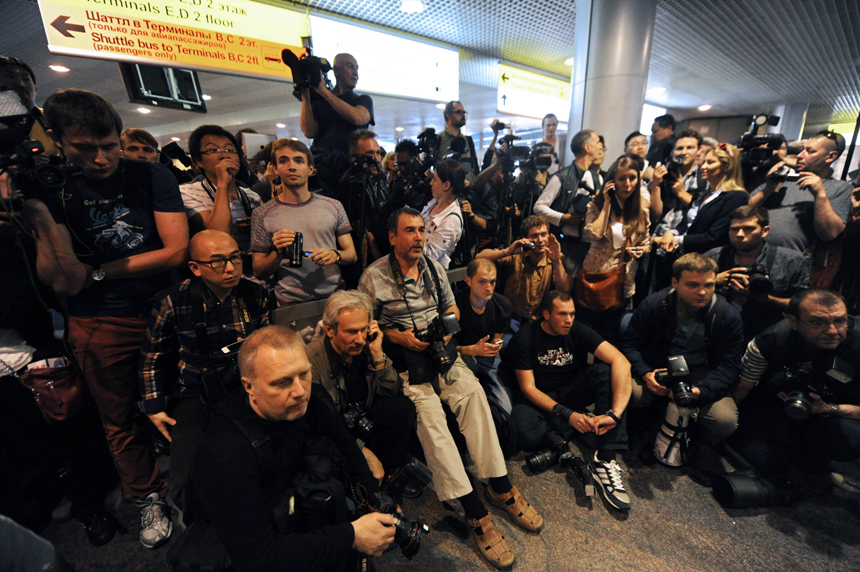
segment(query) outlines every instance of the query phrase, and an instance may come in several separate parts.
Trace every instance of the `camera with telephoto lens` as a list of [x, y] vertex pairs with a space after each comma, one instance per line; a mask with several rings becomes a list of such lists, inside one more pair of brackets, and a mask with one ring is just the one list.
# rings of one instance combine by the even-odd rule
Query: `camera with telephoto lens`
[[768, 278], [766, 270], [756, 265], [755, 265], [740, 273], [748, 276], [748, 288], [751, 293], [755, 295], [768, 295], [773, 291], [774, 287], [772, 281]]
[[26, 140], [15, 147], [11, 155], [0, 158], [0, 170], [8, 170], [17, 189], [23, 195], [24, 199], [35, 199], [46, 200], [57, 197], [58, 193], [63, 189], [68, 180], [78, 175], [80, 170], [57, 164], [58, 158], [51, 157], [48, 164], [40, 164], [36, 162], [36, 156], [44, 153], [44, 148], [41, 142], [34, 140]]
[[396, 519], [394, 540], [398, 545], [406, 558], [411, 560], [418, 551], [422, 540], [429, 532], [429, 527], [425, 524], [418, 521], [409, 521], [404, 513], [397, 513], [397, 504], [395, 500], [409, 482], [414, 482], [419, 485], [422, 490], [432, 481], [432, 472], [424, 465], [414, 460], [396, 470], [385, 482], [381, 490], [374, 494], [369, 502], [374, 511], [390, 514]]
[[784, 404], [784, 411], [787, 416], [797, 421], [806, 421], [811, 417], [813, 412], [814, 400], [810, 394], [817, 394], [825, 403], [832, 403], [837, 402], [835, 393], [840, 384], [846, 384], [853, 380], [856, 370], [854, 365], [840, 356], [834, 356], [832, 361], [828, 362], [826, 370], [813, 371], [808, 373], [797, 372], [787, 367], [775, 375], [773, 381], [779, 389], [788, 392]]
[[284, 49], [281, 54], [283, 62], [290, 68], [294, 84], [294, 96], [301, 100], [299, 88], [317, 86], [321, 81], [325, 81], [326, 86], [331, 90], [331, 83], [327, 76], [328, 72], [332, 70], [330, 63], [324, 58], [313, 56], [312, 49], [312, 40], [310, 36], [302, 36], [302, 44], [305, 49], [305, 53], [298, 57], [290, 49]]
[[373, 421], [369, 418], [367, 406], [363, 403], [359, 402], [355, 402], [349, 404], [343, 414], [344, 421], [347, 427], [365, 441], [369, 441], [370, 433], [374, 426]]
[[447, 350], [445, 342], [443, 338], [448, 335], [455, 334], [460, 331], [460, 325], [454, 313], [446, 313], [437, 316], [429, 323], [425, 329], [413, 333], [419, 341], [431, 344], [427, 350], [431, 357], [436, 372], [440, 374], [445, 374], [452, 367], [454, 360]]
[[695, 407], [696, 398], [693, 392], [693, 386], [690, 380], [690, 372], [685, 359], [683, 356], [669, 356], [667, 362], [667, 371], [658, 371], [655, 375], [656, 381], [659, 385], [669, 388], [673, 395], [674, 401], [678, 407], [688, 408]]
[[532, 472], [536, 474], [545, 471], [554, 466], [559, 464], [564, 467], [569, 466], [576, 455], [569, 449], [567, 443], [561, 435], [555, 432], [549, 432], [546, 438], [551, 442], [551, 447], [526, 457], [526, 464]]

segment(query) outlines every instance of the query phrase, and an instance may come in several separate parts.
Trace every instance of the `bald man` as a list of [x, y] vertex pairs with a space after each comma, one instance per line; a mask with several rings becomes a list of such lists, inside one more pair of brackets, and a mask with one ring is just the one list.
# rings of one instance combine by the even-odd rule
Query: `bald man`
[[189, 267], [194, 277], [164, 290], [157, 295], [149, 319], [139, 367], [139, 383], [145, 413], [164, 437], [172, 443], [169, 482], [169, 493], [180, 510], [186, 509], [185, 486], [188, 480], [192, 460], [209, 420], [209, 408], [239, 386], [236, 360], [240, 342], [256, 329], [268, 324], [270, 308], [275, 307], [265, 290], [258, 285], [242, 277], [242, 257], [236, 241], [226, 232], [215, 230], [205, 230], [196, 234], [189, 243]]
[[375, 125], [373, 114], [373, 102], [371, 96], [358, 94], [354, 91], [358, 80], [358, 63], [352, 55], [345, 53], [336, 55], [333, 64], [336, 84], [332, 91], [328, 89], [324, 81], [315, 86], [300, 86], [302, 104], [300, 118], [300, 124], [303, 134], [309, 138], [313, 138], [314, 156], [323, 150], [330, 152], [337, 150], [347, 157], [349, 152], [349, 134], [356, 129], [365, 129], [370, 125]]

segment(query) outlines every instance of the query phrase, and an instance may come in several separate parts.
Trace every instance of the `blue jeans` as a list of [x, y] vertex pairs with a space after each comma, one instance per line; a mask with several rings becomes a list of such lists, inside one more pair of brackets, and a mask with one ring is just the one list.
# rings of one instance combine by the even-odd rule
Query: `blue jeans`
[[483, 387], [487, 396], [488, 402], [496, 404], [506, 412], [510, 414], [513, 406], [511, 395], [511, 390], [504, 382], [499, 379], [498, 371], [501, 360], [501, 356], [498, 354], [492, 357], [470, 356], [462, 356], [463, 360], [476, 376]]

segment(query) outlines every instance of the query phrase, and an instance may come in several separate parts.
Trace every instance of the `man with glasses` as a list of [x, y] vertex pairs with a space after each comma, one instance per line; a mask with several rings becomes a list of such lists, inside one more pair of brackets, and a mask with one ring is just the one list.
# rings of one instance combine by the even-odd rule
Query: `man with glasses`
[[[342, 204], [337, 200], [313, 193], [308, 188], [308, 177], [314, 170], [314, 158], [309, 149], [300, 141], [283, 138], [273, 142], [272, 151], [277, 176], [283, 187], [281, 194], [254, 211], [252, 218], [252, 251], [254, 275], [260, 279], [276, 275], [275, 294], [280, 305], [325, 298], [345, 285], [340, 266], [356, 263], [357, 257], [351, 234], [352, 229]], [[300, 232], [303, 242], [296, 242]]]
[[437, 159], [441, 159], [452, 152], [452, 145], [456, 139], [460, 138], [464, 139], [460, 160], [467, 172], [466, 179], [470, 186], [475, 184], [475, 179], [480, 171], [474, 142], [471, 136], [462, 133], [462, 128], [466, 125], [468, 112], [460, 101], [448, 101], [442, 114], [445, 120], [445, 128], [439, 135], [439, 145], [437, 151]]
[[268, 324], [272, 303], [263, 287], [243, 278], [243, 257], [236, 241], [227, 233], [217, 230], [203, 230], [190, 240], [188, 265], [194, 277], [164, 290], [157, 295], [150, 315], [141, 353], [138, 379], [144, 411], [161, 434], [171, 443], [169, 493], [181, 512], [187, 509], [188, 499], [185, 488], [190, 476], [191, 462], [211, 418], [212, 407], [240, 385], [235, 369], [236, 357], [241, 341], [256, 329]]
[[[802, 473], [805, 484], [814, 492], [827, 493], [840, 477], [829, 465], [834, 461], [853, 462], [860, 454], [860, 380], [857, 372], [860, 365], [860, 335], [857, 318], [848, 315], [845, 301], [839, 294], [822, 289], [801, 290], [790, 299], [788, 318], [757, 335], [749, 344], [742, 360], [743, 370], [740, 382], [734, 390], [735, 399], [741, 404], [740, 428], [730, 441], [736, 450], [765, 478], [787, 478], [790, 466], [795, 465]], [[805, 391], [804, 404], [792, 392]]]
[[773, 176], [786, 164], [782, 161], [775, 164], [768, 173], [767, 181], [752, 193], [749, 205], [765, 207], [769, 211], [772, 229], [768, 239], [769, 243], [803, 252], [812, 257], [814, 267], [826, 267], [826, 248], [816, 248], [816, 241], [831, 242], [843, 232], [850, 213], [853, 187], [851, 183], [834, 179], [832, 165], [845, 149], [845, 139], [840, 135], [830, 131], [821, 131], [806, 141], [797, 159], [798, 179], [783, 181]]
[[[220, 230], [233, 236], [242, 251], [247, 253], [250, 248], [250, 224], [252, 211], [263, 203], [261, 197], [236, 178], [241, 168], [242, 156], [241, 148], [232, 134], [218, 125], [203, 125], [194, 130], [189, 138], [188, 145], [192, 160], [202, 175], [198, 180], [180, 186], [192, 235], [206, 229]], [[245, 274], [251, 277], [251, 268], [244, 268]]]

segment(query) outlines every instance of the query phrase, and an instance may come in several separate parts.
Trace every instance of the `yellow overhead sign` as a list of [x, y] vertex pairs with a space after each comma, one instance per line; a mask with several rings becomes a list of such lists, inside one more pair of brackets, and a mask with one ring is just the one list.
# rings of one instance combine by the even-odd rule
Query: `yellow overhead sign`
[[554, 113], [565, 121], [570, 111], [570, 86], [568, 82], [500, 63], [498, 75], [497, 110], [503, 113], [538, 118], [542, 118], [548, 113]]
[[291, 78], [290, 70], [281, 59], [281, 51], [287, 47], [298, 55], [303, 52], [300, 37], [309, 33], [307, 16], [301, 13], [246, 0], [38, 0], [51, 53], [229, 73], [238, 75]]

